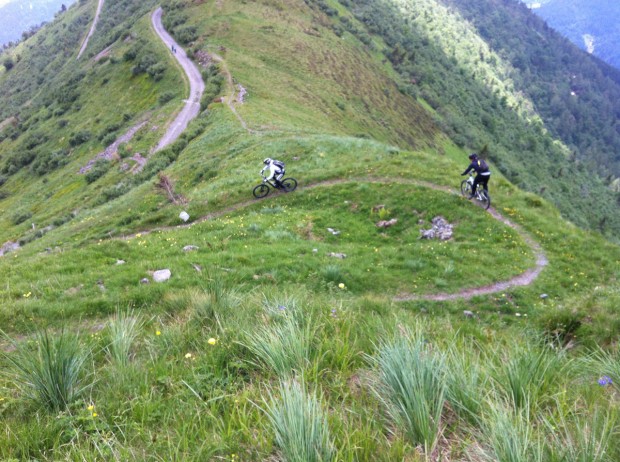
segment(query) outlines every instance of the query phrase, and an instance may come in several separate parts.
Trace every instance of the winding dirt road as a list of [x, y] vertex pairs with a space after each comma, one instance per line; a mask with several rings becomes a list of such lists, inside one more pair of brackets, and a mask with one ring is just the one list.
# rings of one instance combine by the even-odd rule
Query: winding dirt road
[[81, 56], [85, 50], [88, 44], [89, 40], [94, 33], [104, 2], [104, 0], [99, 0], [98, 3], [94, 19], [89, 32], [83, 42], [76, 59], [80, 59]]
[[162, 13], [162, 8], [158, 7], [152, 14], [151, 19], [155, 31], [182, 67], [189, 81], [190, 89], [190, 95], [181, 111], [170, 125], [168, 129], [157, 145], [154, 151], [158, 151], [175, 141], [186, 128], [190, 121], [198, 115], [200, 111], [200, 102], [205, 86], [200, 70], [197, 67], [189, 58], [186, 53], [174, 40], [164, 28], [161, 21]]

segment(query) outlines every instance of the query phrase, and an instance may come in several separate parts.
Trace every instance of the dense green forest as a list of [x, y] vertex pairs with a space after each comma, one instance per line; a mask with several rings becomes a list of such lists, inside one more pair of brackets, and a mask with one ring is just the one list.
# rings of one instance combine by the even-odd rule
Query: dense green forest
[[618, 23], [620, 19], [620, 4], [614, 0], [553, 0], [542, 2], [540, 7], [533, 10], [534, 13], [544, 19], [548, 24], [581, 48], [588, 51], [616, 68], [620, 68], [620, 34], [618, 34]]

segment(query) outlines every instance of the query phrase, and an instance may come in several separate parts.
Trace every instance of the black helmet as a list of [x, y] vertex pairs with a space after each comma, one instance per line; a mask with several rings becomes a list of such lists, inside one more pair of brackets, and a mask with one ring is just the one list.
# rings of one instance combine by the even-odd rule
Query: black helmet
[[265, 158], [263, 162], [266, 165], [270, 164], [272, 161], [272, 159], [270, 158]]
[[476, 153], [472, 153], [467, 157], [471, 160], [473, 160], [477, 159], [478, 155]]

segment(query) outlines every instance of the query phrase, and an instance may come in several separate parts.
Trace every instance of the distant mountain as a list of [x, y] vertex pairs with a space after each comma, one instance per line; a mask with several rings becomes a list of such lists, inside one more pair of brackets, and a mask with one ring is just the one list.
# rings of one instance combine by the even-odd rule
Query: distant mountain
[[583, 49], [620, 69], [620, 3], [616, 0], [548, 0], [540, 3], [530, 3], [530, 6], [536, 14], [546, 20], [548, 24]]
[[63, 4], [68, 8], [75, 0], [0, 0], [0, 46], [9, 42], [20, 40], [23, 32], [27, 31], [31, 28], [52, 19], [57, 12], [61, 10]]

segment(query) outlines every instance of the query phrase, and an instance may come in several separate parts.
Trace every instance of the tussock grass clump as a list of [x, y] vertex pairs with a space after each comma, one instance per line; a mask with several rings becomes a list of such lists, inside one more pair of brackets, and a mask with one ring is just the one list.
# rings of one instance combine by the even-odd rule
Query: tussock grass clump
[[222, 278], [215, 277], [208, 280], [208, 281], [202, 292], [194, 292], [190, 294], [191, 302], [191, 306], [193, 306], [193, 317], [199, 324], [206, 325], [215, 322], [228, 312], [238, 307], [240, 303], [240, 299], [236, 290], [228, 288]]
[[376, 357], [368, 357], [369, 362], [378, 370], [378, 382], [375, 386], [376, 395], [385, 406], [391, 419], [402, 430], [413, 445], [422, 445], [428, 455], [432, 452], [442, 431], [441, 424], [441, 417], [446, 395], [445, 358], [443, 354], [432, 349], [418, 329], [414, 334], [408, 332], [393, 341], [380, 344]]
[[610, 444], [617, 435], [618, 411], [609, 408], [605, 411], [595, 409], [586, 414], [583, 410], [575, 406], [575, 409], [569, 409], [569, 413], [563, 412], [560, 408], [558, 414], [543, 420], [545, 426], [548, 430], [547, 446], [548, 460], [559, 461], [602, 462], [615, 460], [610, 450]]
[[595, 377], [600, 386], [609, 386], [613, 387], [620, 392], [620, 348], [617, 347], [615, 351], [608, 351], [598, 347], [586, 358], [581, 362], [585, 367], [585, 371], [590, 375]]
[[280, 377], [287, 377], [297, 372], [301, 373], [309, 366], [310, 362], [312, 331], [309, 322], [304, 325], [295, 316], [283, 314], [280, 320], [274, 320], [271, 324], [262, 326], [251, 333], [246, 333], [246, 340], [244, 344], [258, 359], [259, 364], [271, 371], [275, 372]]
[[530, 414], [528, 405], [513, 412], [511, 409], [512, 403], [508, 403], [501, 401], [488, 401], [486, 407], [487, 411], [482, 419], [483, 438], [488, 442], [488, 448], [482, 451], [484, 455], [482, 459], [488, 461], [517, 462], [540, 462], [544, 461], [542, 445], [535, 433], [530, 421]]
[[499, 365], [493, 373], [496, 383], [513, 405], [515, 409], [520, 409], [530, 405], [539, 407], [545, 400], [550, 398], [555, 387], [555, 383], [564, 369], [560, 356], [549, 349], [529, 345], [527, 346], [513, 349], [509, 358], [498, 358]]
[[120, 366], [127, 366], [130, 360], [131, 349], [135, 341], [143, 327], [144, 323], [143, 319], [138, 315], [136, 315], [132, 312], [126, 312], [118, 310], [113, 319], [108, 322], [109, 343], [106, 348], [107, 353], [113, 362]]
[[322, 400], [316, 393], [310, 394], [306, 392], [304, 383], [296, 381], [281, 382], [280, 389], [280, 397], [277, 398], [270, 393], [270, 400], [265, 411], [270, 423], [274, 430], [276, 442], [282, 453], [283, 459], [289, 462], [329, 462], [335, 458], [335, 450], [330, 435], [327, 419], [322, 406]]
[[64, 410], [91, 386], [86, 381], [85, 367], [90, 351], [82, 346], [76, 336], [62, 332], [57, 337], [53, 337], [46, 331], [36, 335], [36, 349], [31, 349], [24, 345], [17, 345], [14, 353], [0, 352], [1, 356], [5, 358], [10, 367], [1, 372], [16, 384], [20, 391], [43, 407], [51, 411], [57, 411]]
[[471, 424], [477, 425], [483, 408], [485, 395], [489, 390], [490, 378], [487, 371], [482, 364], [481, 355], [473, 344], [469, 343], [465, 345], [452, 344], [447, 353], [446, 381], [447, 385], [447, 399], [459, 416]]

